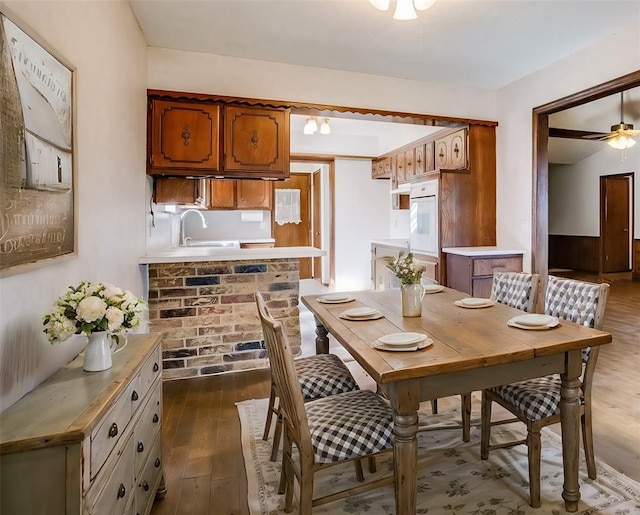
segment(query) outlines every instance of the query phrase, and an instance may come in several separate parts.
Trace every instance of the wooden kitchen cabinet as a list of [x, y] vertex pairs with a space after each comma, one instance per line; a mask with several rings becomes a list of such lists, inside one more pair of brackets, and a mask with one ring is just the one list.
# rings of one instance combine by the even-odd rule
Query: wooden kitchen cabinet
[[395, 184], [398, 185], [408, 182], [406, 171], [406, 154], [404, 150], [397, 153], [395, 157], [396, 158], [395, 177]]
[[209, 207], [215, 209], [272, 209], [273, 186], [272, 181], [264, 180], [241, 180], [219, 179], [210, 179], [210, 197], [208, 203]]
[[249, 106], [235, 106], [227, 105], [224, 112], [225, 123], [224, 140], [224, 174], [230, 176], [246, 176], [247, 171], [254, 172], [256, 177], [285, 178], [289, 176], [289, 150], [290, 146], [289, 109], [280, 109]]
[[145, 515], [150, 513], [154, 498], [164, 494], [162, 463], [162, 380], [161, 333], [149, 334], [128, 334], [128, 344], [113, 356], [113, 368], [100, 372], [84, 372], [82, 355], [78, 357], [1, 414], [0, 455], [0, 513], [46, 513], [71, 515], [134, 514]]
[[491, 289], [494, 271], [513, 272], [522, 272], [523, 255], [514, 251], [502, 251], [479, 247], [478, 248], [442, 249], [446, 254], [447, 280], [447, 286], [468, 294], [474, 297], [489, 298]]
[[148, 174], [187, 175], [218, 170], [220, 153], [219, 140], [220, 118], [220, 104], [188, 102], [155, 99], [151, 99], [149, 108], [148, 151]]
[[201, 207], [205, 207], [205, 197], [206, 185], [204, 179], [199, 179], [180, 177], [166, 177], [158, 176], [154, 178], [153, 202], [158, 203], [172, 203], [182, 205], [195, 205]]
[[467, 149], [467, 129], [463, 128], [435, 140], [435, 165], [436, 169], [449, 171], [466, 169], [468, 168]]

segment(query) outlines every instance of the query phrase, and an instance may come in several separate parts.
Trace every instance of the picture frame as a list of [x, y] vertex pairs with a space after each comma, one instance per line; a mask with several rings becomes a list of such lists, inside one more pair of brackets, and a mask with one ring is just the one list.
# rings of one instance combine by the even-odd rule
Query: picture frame
[[75, 257], [76, 251], [74, 128], [74, 69], [49, 49], [47, 45], [26, 31], [2, 8], [0, 15], [0, 93], [3, 98], [0, 115], [0, 229], [0, 278], [50, 264], [60, 259]]

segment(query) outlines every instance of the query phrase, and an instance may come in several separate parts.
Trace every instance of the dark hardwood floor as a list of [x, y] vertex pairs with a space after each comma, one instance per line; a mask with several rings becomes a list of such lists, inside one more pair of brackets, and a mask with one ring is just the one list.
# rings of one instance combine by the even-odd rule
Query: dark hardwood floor
[[[164, 400], [164, 426], [163, 431], [164, 471], [167, 490], [166, 497], [154, 504], [152, 515], [182, 514], [187, 515], [211, 514], [222, 515], [247, 514], [247, 487], [240, 441], [240, 427], [235, 403], [246, 399], [267, 397], [269, 393], [269, 370], [255, 370], [211, 377], [165, 382], [163, 386]], [[632, 281], [625, 277], [605, 277], [611, 286], [603, 328], [614, 335], [614, 342], [601, 348], [593, 393], [594, 403], [594, 438], [597, 458], [640, 482], [640, 360], [640, 281]], [[459, 406], [459, 397], [440, 400], [441, 411], [451, 402]], [[597, 281], [595, 276], [577, 275], [579, 279]], [[480, 402], [476, 394], [473, 402]]]

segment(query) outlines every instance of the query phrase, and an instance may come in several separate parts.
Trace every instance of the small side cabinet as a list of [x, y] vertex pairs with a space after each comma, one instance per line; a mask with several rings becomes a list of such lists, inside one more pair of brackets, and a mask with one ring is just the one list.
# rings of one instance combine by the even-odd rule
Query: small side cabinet
[[132, 514], [149, 515], [154, 498], [164, 494], [162, 460], [162, 426], [161, 337], [160, 333], [128, 335], [128, 344], [113, 356], [113, 368], [99, 372], [83, 371], [83, 355], [78, 357], [0, 415], [0, 513], [13, 514], [39, 513], [73, 515]]

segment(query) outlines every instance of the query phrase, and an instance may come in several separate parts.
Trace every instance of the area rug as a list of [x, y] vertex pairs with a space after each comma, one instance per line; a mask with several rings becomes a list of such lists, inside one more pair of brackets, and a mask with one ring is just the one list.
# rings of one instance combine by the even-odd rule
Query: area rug
[[[528, 479], [526, 446], [522, 445], [506, 449], [492, 450], [487, 461], [480, 460], [480, 427], [473, 427], [471, 442], [463, 443], [460, 428], [446, 428], [459, 422], [459, 410], [452, 410], [435, 416], [421, 412], [420, 420], [432, 427], [445, 427], [439, 430], [419, 432], [419, 446], [417, 514], [484, 515], [556, 515], [565, 513], [562, 495], [562, 461], [560, 436], [545, 428], [542, 435], [542, 508], [534, 509], [528, 505]], [[248, 502], [251, 515], [278, 515], [284, 513], [284, 496], [277, 493], [280, 471], [280, 455], [276, 462], [270, 462], [271, 438], [266, 443], [262, 438], [267, 405], [267, 399], [245, 401], [237, 404], [242, 430], [241, 439], [248, 484]], [[581, 497], [578, 514], [596, 514], [627, 515], [640, 514], [640, 484], [617, 472], [602, 462], [597, 463], [597, 480], [588, 479], [581, 453], [580, 481]], [[385, 515], [395, 513], [393, 486], [389, 486], [314, 508], [313, 514], [348, 514]], [[356, 484], [353, 463], [347, 463], [316, 474], [315, 493], [345, 488], [351, 483]], [[493, 427], [491, 439], [510, 438], [520, 436], [514, 425]], [[378, 458], [378, 474], [371, 474], [365, 469], [365, 478], [370, 479], [391, 472], [391, 459]]]

